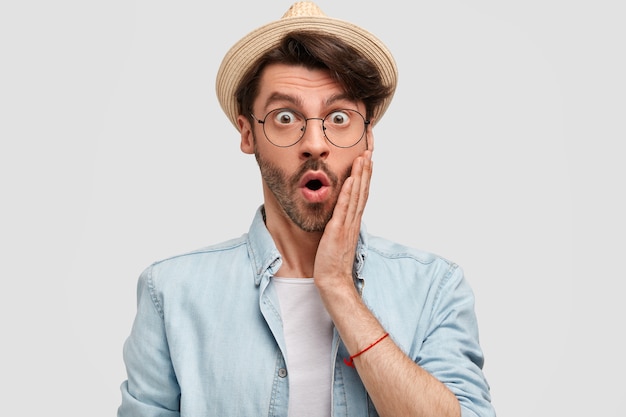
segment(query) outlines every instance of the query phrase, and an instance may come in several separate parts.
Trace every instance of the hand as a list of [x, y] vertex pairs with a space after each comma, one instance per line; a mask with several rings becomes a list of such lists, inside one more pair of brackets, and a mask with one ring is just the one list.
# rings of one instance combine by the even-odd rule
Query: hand
[[368, 197], [373, 164], [371, 151], [365, 151], [363, 155], [356, 158], [353, 163], [351, 174], [343, 184], [333, 215], [327, 225], [320, 241], [316, 255], [314, 267], [314, 275], [316, 284], [320, 290], [327, 288], [340, 288], [347, 284], [353, 289], [352, 272], [362, 216]]

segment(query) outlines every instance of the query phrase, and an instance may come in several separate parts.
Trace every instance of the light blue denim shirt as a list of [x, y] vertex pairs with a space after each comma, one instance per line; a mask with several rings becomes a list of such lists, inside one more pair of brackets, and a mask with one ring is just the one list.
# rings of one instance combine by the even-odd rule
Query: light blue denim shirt
[[[138, 283], [137, 314], [123, 352], [128, 378], [121, 386], [122, 400], [117, 417], [215, 416], [222, 417], [288, 416], [289, 374], [285, 361], [285, 342], [277, 294], [271, 277], [281, 266], [281, 256], [264, 224], [262, 214], [259, 209], [248, 233], [239, 238], [155, 263], [143, 272]], [[473, 294], [458, 266], [442, 258], [369, 235], [362, 227], [355, 263], [355, 281], [366, 304], [387, 330], [395, 342], [410, 358], [445, 384], [460, 400], [463, 416], [495, 417], [490, 401], [489, 388], [482, 371], [483, 355], [479, 344]], [[332, 350], [334, 366], [332, 388], [332, 416], [378, 416], [355, 369], [345, 365], [343, 359], [349, 356], [335, 329]]]

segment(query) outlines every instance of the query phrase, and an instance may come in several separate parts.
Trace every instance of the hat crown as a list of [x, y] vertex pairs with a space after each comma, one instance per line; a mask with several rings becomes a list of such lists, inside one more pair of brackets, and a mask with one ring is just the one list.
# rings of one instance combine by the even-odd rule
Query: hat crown
[[303, 1], [292, 4], [291, 6], [285, 13], [282, 17], [282, 19], [296, 17], [326, 16], [319, 7], [315, 3], [308, 1]]
[[378, 122], [387, 109], [395, 91], [398, 76], [395, 61], [390, 51], [381, 41], [368, 31], [348, 21], [329, 17], [312, 1], [301, 0], [294, 3], [284, 14], [281, 19], [276, 20], [259, 27], [249, 33], [232, 46], [223, 59], [216, 77], [216, 91], [220, 105], [233, 125], [239, 130], [238, 119], [241, 110], [237, 98], [237, 91], [243, 78], [260, 57], [277, 47], [286, 34], [301, 31], [318, 31], [340, 39], [360, 53], [376, 67], [383, 83], [391, 89], [391, 94], [372, 111], [372, 126]]

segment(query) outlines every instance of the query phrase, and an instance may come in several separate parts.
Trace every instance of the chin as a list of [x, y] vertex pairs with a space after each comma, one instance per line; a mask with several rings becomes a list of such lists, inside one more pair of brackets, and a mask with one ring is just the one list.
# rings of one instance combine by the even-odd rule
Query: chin
[[332, 215], [333, 210], [326, 208], [326, 205], [321, 203], [316, 203], [312, 204], [308, 204], [306, 209], [298, 210], [297, 213], [287, 211], [287, 213], [290, 218], [298, 227], [307, 232], [323, 232]]

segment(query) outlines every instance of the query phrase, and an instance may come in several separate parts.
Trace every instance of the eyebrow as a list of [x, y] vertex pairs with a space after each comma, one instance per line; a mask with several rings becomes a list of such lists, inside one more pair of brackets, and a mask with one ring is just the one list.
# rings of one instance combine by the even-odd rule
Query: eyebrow
[[270, 97], [266, 100], [265, 105], [266, 110], [272, 103], [279, 101], [291, 103], [296, 106], [302, 106], [302, 101], [300, 97], [293, 96], [291, 95], [275, 92], [270, 95]]
[[[278, 101], [287, 102], [297, 107], [303, 107], [303, 101], [301, 97], [277, 92], [273, 92], [268, 98], [265, 103], [265, 108], [267, 109], [273, 103]], [[332, 105], [338, 101], [346, 100], [351, 102], [352, 104], [356, 104], [354, 100], [350, 99], [346, 93], [342, 93], [331, 96], [325, 101], [324, 105], [328, 107]]]

